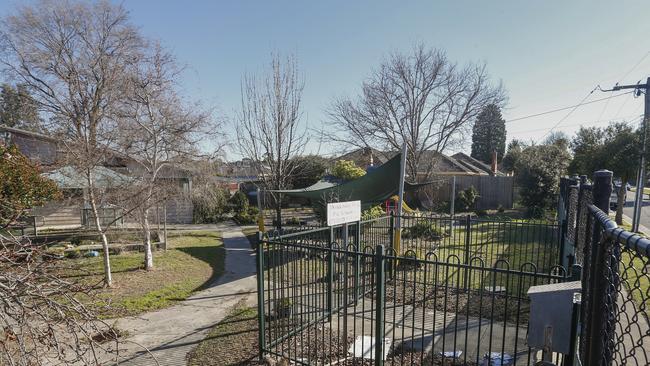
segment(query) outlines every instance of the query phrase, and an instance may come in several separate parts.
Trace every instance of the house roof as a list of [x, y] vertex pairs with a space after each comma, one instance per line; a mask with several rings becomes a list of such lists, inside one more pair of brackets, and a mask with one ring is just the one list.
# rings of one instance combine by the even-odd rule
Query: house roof
[[[487, 173], [492, 175], [492, 169], [490, 165], [483, 162], [471, 156], [461, 152], [459, 152], [451, 156], [460, 162], [465, 164], [470, 165]], [[496, 175], [501, 176], [506, 175], [497, 169]]]
[[[465, 154], [460, 153], [450, 156], [434, 151], [424, 151], [420, 159], [419, 164], [418, 171], [423, 174], [432, 170], [439, 175], [483, 175], [492, 174], [489, 166]], [[332, 159], [332, 161], [343, 160], [350, 160], [355, 162], [358, 166], [367, 168], [369, 165], [371, 155], [375, 167], [383, 164], [391, 158], [398, 154], [398, 152], [388, 151], [382, 151], [371, 148], [360, 148]]]
[[[47, 173], [42, 173], [43, 176], [52, 180], [62, 189], [82, 189], [88, 187], [85, 177], [79, 169], [71, 166], [65, 166]], [[95, 178], [95, 186], [99, 188], [113, 188], [133, 182], [134, 179], [103, 166], [97, 166], [92, 169], [92, 172]]]

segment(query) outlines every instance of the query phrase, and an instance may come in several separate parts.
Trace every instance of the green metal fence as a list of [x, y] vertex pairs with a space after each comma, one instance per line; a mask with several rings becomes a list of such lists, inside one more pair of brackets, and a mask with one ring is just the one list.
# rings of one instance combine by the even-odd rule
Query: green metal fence
[[395, 239], [394, 218], [390, 216], [346, 225], [309, 230], [266, 238], [258, 248], [258, 307], [260, 327], [260, 357], [270, 355], [287, 359], [296, 364], [309, 365], [334, 364], [344, 365], [423, 364], [475, 364], [510, 360], [522, 364], [531, 364], [537, 360], [537, 351], [525, 345], [530, 305], [526, 292], [530, 286], [565, 281], [569, 275], [559, 263], [559, 240], [557, 225], [502, 221], [479, 220], [468, 217], [450, 218], [406, 216], [401, 218], [403, 230], [399, 248]]

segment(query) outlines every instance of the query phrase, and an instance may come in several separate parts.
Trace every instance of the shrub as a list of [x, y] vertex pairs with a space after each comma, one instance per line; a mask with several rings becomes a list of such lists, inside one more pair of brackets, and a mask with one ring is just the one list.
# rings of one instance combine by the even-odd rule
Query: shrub
[[469, 211], [476, 201], [480, 196], [478, 190], [473, 186], [471, 186], [466, 189], [458, 193], [456, 199], [456, 207], [459, 212]]
[[385, 213], [381, 205], [377, 205], [363, 211], [361, 215], [361, 220], [369, 220], [385, 216]]
[[260, 211], [255, 207], [248, 207], [247, 211], [237, 213], [233, 216], [233, 220], [240, 225], [249, 225], [257, 223], [257, 217]]
[[291, 225], [295, 226], [300, 225], [300, 220], [296, 217], [292, 217], [287, 220], [286, 220], [285, 224], [287, 225]]
[[199, 224], [210, 223], [215, 223], [221, 221], [229, 209], [227, 203], [228, 192], [225, 190], [214, 186], [213, 189], [197, 192], [192, 196], [193, 210], [193, 223]]
[[487, 210], [481, 209], [483, 210], [479, 210], [475, 211], [476, 215], [479, 217], [484, 217], [488, 216], [488, 214]]
[[499, 205], [497, 209], [497, 210], [499, 213], [503, 213], [505, 212], [505, 208], [501, 205]]
[[64, 252], [64, 256], [69, 259], [73, 259], [80, 258], [81, 256], [81, 252], [77, 249], [73, 249], [75, 250], [68, 250]]
[[418, 222], [404, 231], [404, 236], [407, 238], [424, 238], [428, 239], [437, 240], [444, 236], [443, 230], [434, 223], [428, 220], [418, 221]]
[[248, 198], [245, 193], [240, 191], [236, 191], [232, 196], [229, 201], [233, 208], [235, 214], [240, 214], [247, 213], [249, 209], [249, 202]]
[[421, 266], [421, 262], [422, 258], [419, 254], [412, 251], [410, 251], [406, 253], [405, 254], [399, 262], [399, 266], [403, 269], [419, 268]]
[[365, 170], [357, 166], [353, 161], [343, 160], [339, 160], [335, 162], [335, 163], [331, 171], [331, 173], [333, 176], [347, 181], [356, 179], [366, 174]]
[[527, 208], [529, 216], [535, 218], [543, 217], [547, 211], [554, 209], [557, 203], [557, 197], [559, 193], [559, 179], [565, 173], [571, 158], [565, 144], [557, 143], [529, 146], [523, 149], [516, 164], [516, 182], [520, 189], [519, 194], [521, 204]]

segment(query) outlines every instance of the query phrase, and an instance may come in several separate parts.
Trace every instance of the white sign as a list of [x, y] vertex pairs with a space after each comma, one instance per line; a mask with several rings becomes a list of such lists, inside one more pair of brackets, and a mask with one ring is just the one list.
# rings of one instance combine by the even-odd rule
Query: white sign
[[330, 203], [327, 204], [327, 225], [329, 226], [338, 225], [346, 223], [359, 221], [361, 217], [361, 202], [357, 200], [358, 201], [353, 201]]

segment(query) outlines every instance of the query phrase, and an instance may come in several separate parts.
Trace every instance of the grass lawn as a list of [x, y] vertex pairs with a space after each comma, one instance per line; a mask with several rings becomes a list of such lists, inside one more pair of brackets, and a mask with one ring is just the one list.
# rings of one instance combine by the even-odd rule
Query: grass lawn
[[154, 252], [154, 270], [146, 272], [143, 268], [143, 253], [127, 253], [110, 256], [113, 276], [113, 288], [102, 288], [101, 283], [103, 276], [103, 257], [67, 260], [61, 264], [75, 268], [65, 270], [68, 276], [97, 286], [92, 296], [83, 300], [96, 309], [102, 317], [107, 318], [134, 315], [166, 307], [186, 298], [194, 291], [202, 289], [221, 275], [224, 269], [225, 250], [219, 233], [206, 231], [186, 232], [170, 233], [169, 248], [166, 252], [162, 251]]
[[208, 336], [188, 355], [188, 365], [192, 366], [207, 365], [260, 365], [257, 361], [258, 343], [258, 330], [257, 311], [253, 308], [237, 306], [231, 313], [212, 329]]

